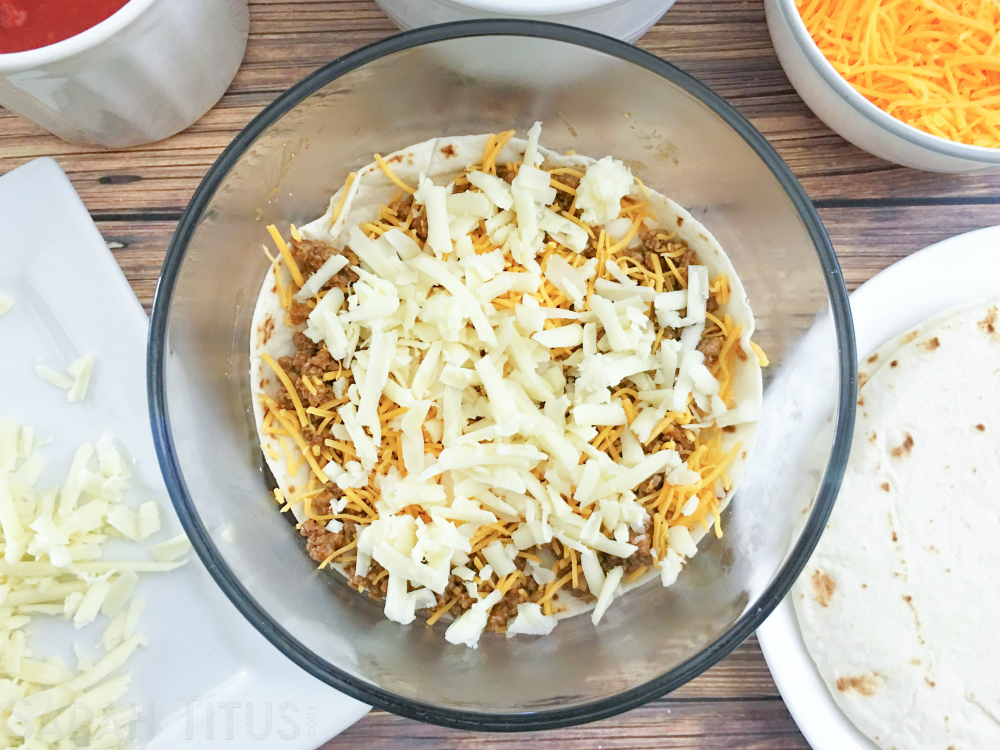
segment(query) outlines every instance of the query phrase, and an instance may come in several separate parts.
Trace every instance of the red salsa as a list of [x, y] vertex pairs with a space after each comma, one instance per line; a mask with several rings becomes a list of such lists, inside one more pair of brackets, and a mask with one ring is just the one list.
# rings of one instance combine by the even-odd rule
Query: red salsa
[[72, 37], [94, 26], [109, 17], [125, 5], [128, 0], [0, 0], [0, 54], [24, 51], [43, 47]]

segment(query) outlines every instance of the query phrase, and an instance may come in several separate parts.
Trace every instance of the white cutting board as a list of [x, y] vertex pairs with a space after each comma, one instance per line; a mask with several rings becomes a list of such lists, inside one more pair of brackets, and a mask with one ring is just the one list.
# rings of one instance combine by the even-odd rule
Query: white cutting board
[[[0, 290], [14, 297], [14, 307], [0, 319], [0, 414], [8, 414], [54, 440], [42, 449], [48, 464], [40, 485], [53, 486], [64, 477], [76, 447], [110, 433], [135, 461], [133, 485], [125, 499], [133, 504], [154, 497], [160, 506], [165, 528], [151, 543], [182, 532], [160, 475], [148, 420], [145, 370], [148, 319], [74, 189], [55, 161], [44, 157], [0, 178]], [[312, 750], [362, 717], [370, 708], [341, 694], [294, 666], [244, 619], [214, 583], [193, 550], [185, 567], [169, 573], [142, 575], [135, 595], [147, 599], [140, 629], [150, 643], [134, 655], [126, 667], [134, 673], [131, 690], [124, 702], [136, 704], [143, 711], [134, 736], [137, 743], [153, 750], [241, 747]], [[88, 647], [97, 643], [108, 621], [104, 616], [80, 632], [54, 618], [37, 616], [33, 643], [41, 655], [59, 652], [72, 666], [73, 639]], [[78, 355], [92, 353], [96, 365], [85, 401], [68, 405], [65, 393], [34, 374], [39, 361], [63, 371]], [[114, 550], [115, 557], [139, 557], [140, 550], [123, 546]]]

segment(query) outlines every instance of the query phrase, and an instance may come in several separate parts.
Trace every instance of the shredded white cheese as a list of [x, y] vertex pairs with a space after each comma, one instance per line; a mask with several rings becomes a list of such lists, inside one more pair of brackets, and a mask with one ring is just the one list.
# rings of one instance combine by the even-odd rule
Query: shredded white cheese
[[[134, 510], [121, 502], [131, 479], [127, 462], [107, 435], [77, 451], [61, 490], [41, 491], [36, 486], [43, 461], [34, 432], [8, 417], [0, 417], [0, 522], [5, 559], [0, 564], [0, 632], [0, 655], [10, 699], [19, 699], [16, 711], [3, 713], [3, 735], [19, 746], [38, 748], [68, 747], [67, 732], [90, 747], [112, 748], [121, 746], [133, 717], [130, 711], [114, 705], [126, 695], [131, 676], [119, 673], [133, 653], [147, 641], [137, 630], [143, 602], [131, 597], [141, 572], [170, 570], [180, 564], [123, 560], [93, 560], [101, 554], [101, 541], [125, 528], [131, 538], [146, 538], [160, 529], [159, 511], [154, 501], [147, 501]], [[83, 628], [101, 617], [108, 618], [99, 642], [107, 654], [97, 660], [75, 643], [78, 665], [75, 674], [54, 657], [43, 660], [24, 639], [34, 616], [47, 613], [72, 619], [74, 628]], [[89, 357], [71, 368], [84, 389]]]
[[[423, 248], [401, 227], [349, 226], [340, 238], [360, 259], [351, 269], [359, 278], [348, 291], [319, 291], [347, 262], [334, 254], [296, 294], [300, 301], [317, 299], [304, 332], [354, 375], [351, 386], [338, 379], [332, 387], [340, 400], [331, 434], [354, 452], [330, 461], [328, 452], [312, 470], [322, 482], [346, 490], [373, 487], [378, 518], [359, 528], [354, 572], [366, 577], [375, 562], [388, 572], [385, 616], [399, 623], [411, 623], [420, 609], [433, 608], [454, 574], [475, 602], [447, 627], [446, 640], [476, 648], [500, 591], [479, 592], [521, 572], [515, 562], [517, 552], [555, 541], [578, 557], [582, 578], [597, 600], [592, 619], [596, 626], [622, 587], [622, 565], [605, 575], [598, 554], [628, 558], [639, 549], [631, 538], [651, 530], [650, 515], [637, 497], [638, 488], [657, 474], [676, 487], [692, 488], [702, 477], [667, 446], [646, 455], [645, 448], [670, 411], [686, 414], [690, 401], [713, 417], [732, 417], [697, 345], [706, 326], [709, 279], [705, 266], [689, 265], [686, 290], [658, 292], [621, 256], [579, 257], [603, 230], [619, 251], [635, 240], [639, 219], [620, 209], [636, 182], [625, 164], [608, 157], [587, 167], [575, 191], [582, 224], [555, 205], [560, 177], [541, 168], [538, 122], [529, 131], [524, 157], [510, 183], [484, 170], [465, 174], [471, 188], [455, 194], [457, 181], [439, 185], [422, 173], [413, 197], [416, 216], [426, 219], [427, 240]], [[667, 586], [696, 548], [686, 527], [670, 526], [666, 559], [654, 563]], [[548, 634], [557, 622], [536, 603], [522, 603], [506, 634]], [[108, 513], [108, 523], [125, 537], [142, 538], [142, 515], [118, 508]], [[522, 574], [546, 587], [566, 574], [528, 559]], [[153, 547], [156, 560], [170, 561], [187, 548], [181, 537]], [[29, 537], [0, 498], [0, 524], [8, 517], [14, 541]], [[614, 431], [622, 451], [614, 461], [595, 439]], [[60, 508], [75, 509], [80, 487], [68, 483], [60, 497]], [[73, 603], [77, 617], [89, 618], [96, 594], [88, 593]], [[52, 555], [65, 557], [63, 538], [49, 532], [45, 542]], [[502, 524], [517, 523], [473, 551], [473, 544]], [[680, 341], [657, 335], [654, 322], [681, 331]], [[626, 404], [615, 390], [628, 378], [634, 387]], [[683, 509], [686, 518], [698, 509], [696, 496]], [[339, 534], [344, 523], [331, 519], [326, 530]], [[120, 610], [113, 590], [105, 607]], [[345, 512], [346, 496], [333, 512]], [[549, 295], [564, 298], [556, 308]]]

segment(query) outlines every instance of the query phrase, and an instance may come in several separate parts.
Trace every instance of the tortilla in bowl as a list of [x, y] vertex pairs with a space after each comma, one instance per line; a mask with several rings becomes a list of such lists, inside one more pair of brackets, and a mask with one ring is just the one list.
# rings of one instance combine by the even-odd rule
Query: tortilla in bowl
[[434, 139], [382, 157], [348, 177], [322, 217], [292, 232], [290, 245], [272, 228], [279, 251], [257, 301], [251, 337], [251, 382], [262, 447], [285, 509], [295, 514], [314, 560], [341, 569], [354, 587], [386, 600], [386, 616], [406, 624], [419, 612], [452, 619], [446, 638], [474, 647], [484, 629], [544, 635], [563, 617], [592, 609], [595, 625], [616, 595], [655, 578], [670, 586], [709, 529], [721, 535], [721, 518], [752, 453], [761, 401], [763, 355], [751, 340], [755, 318], [729, 259], [707, 229], [676, 203], [642, 185], [620, 161], [554, 153], [539, 145], [537, 123], [524, 141], [508, 133]]

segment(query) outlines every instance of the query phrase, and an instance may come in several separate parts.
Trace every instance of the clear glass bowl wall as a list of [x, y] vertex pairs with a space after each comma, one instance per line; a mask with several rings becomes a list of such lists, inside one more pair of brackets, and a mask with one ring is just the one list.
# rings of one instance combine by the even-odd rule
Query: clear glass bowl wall
[[[761, 135], [712, 92], [665, 62], [622, 43], [583, 31], [526, 22], [474, 22], [409, 32], [335, 61], [283, 95], [242, 133], [213, 167], [182, 220], [168, 255], [155, 304], [150, 343], [150, 392], [153, 427], [168, 486], [196, 548], [228, 596], [273, 643], [308, 671], [366, 702], [427, 721], [480, 729], [521, 729], [567, 725], [616, 713], [674, 689], [708, 667], [745, 639], [790, 586], [819, 535], [841, 479], [853, 416], [854, 352], [846, 294], [827, 236], [801, 188]], [[511, 638], [486, 633], [477, 651], [450, 645], [441, 637], [447, 624], [402, 626], [384, 619], [380, 605], [348, 588], [336, 573], [318, 572], [268, 491], [250, 403], [248, 345], [253, 306], [269, 266], [261, 250], [268, 224], [304, 223], [321, 213], [348, 173], [381, 154], [436, 136], [526, 128], [541, 119], [544, 145], [599, 157], [610, 153], [625, 160], [646, 183], [690, 209], [721, 241], [745, 285], [758, 321], [755, 338], [770, 355], [761, 432], [751, 468], [724, 519], [724, 537], [706, 539], [673, 588], [650, 584], [615, 602], [596, 631], [587, 616], [563, 621], [548, 638]], [[232, 527], [235, 543], [220, 539], [224, 527]]]

